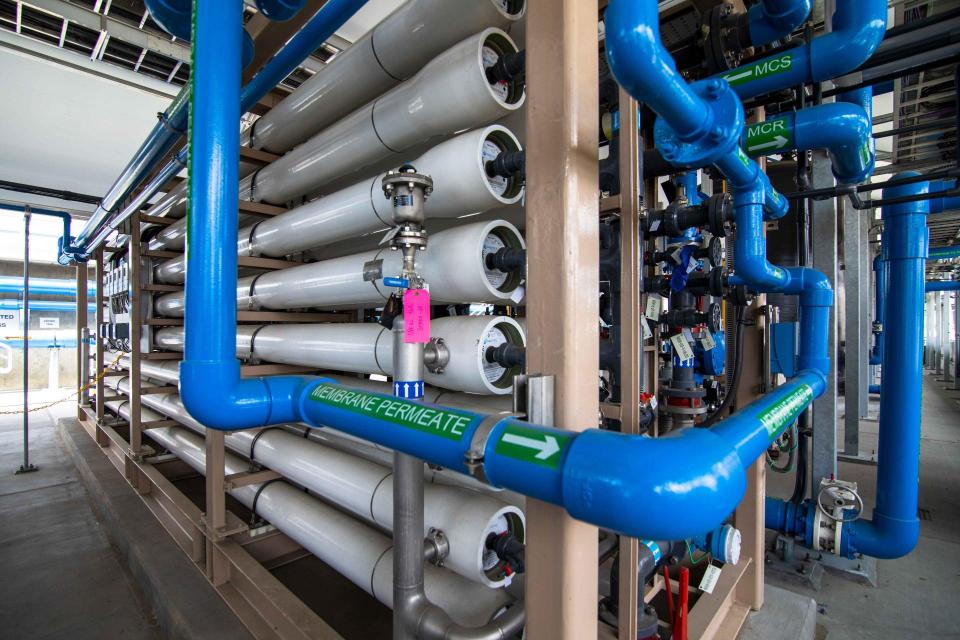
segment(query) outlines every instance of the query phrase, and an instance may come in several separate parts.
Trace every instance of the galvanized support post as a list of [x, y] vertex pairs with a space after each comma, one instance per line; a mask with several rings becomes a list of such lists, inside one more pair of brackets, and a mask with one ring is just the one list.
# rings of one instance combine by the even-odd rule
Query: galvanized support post
[[953, 375], [954, 373], [952, 388], [954, 390], [960, 390], [960, 293], [954, 292], [954, 336], [953, 359]]
[[864, 359], [860, 379], [858, 414], [861, 419], [869, 416], [869, 386], [872, 380], [872, 369], [869, 364], [872, 341], [872, 332], [871, 317], [873, 306], [872, 297], [874, 289], [871, 278], [872, 270], [872, 254], [870, 250], [869, 235], [871, 222], [874, 215], [872, 211], [866, 217], [860, 216], [859, 234], [860, 252], [860, 281], [862, 288], [859, 297], [861, 305], [861, 316], [866, 324], [859, 330], [861, 355]]
[[135, 211], [130, 221], [131, 228], [128, 248], [129, 274], [128, 288], [130, 301], [129, 324], [129, 332], [131, 348], [131, 362], [129, 372], [130, 393], [129, 432], [131, 455], [139, 460], [142, 454], [141, 401], [140, 397], [141, 381], [141, 359], [143, 346], [141, 342], [142, 314], [141, 251], [141, 234], [140, 213]]
[[869, 212], [862, 213], [852, 207], [845, 207], [843, 218], [843, 251], [844, 273], [845, 353], [844, 454], [850, 456], [859, 455], [859, 428], [862, 400], [866, 399], [866, 374], [869, 358], [861, 337], [870, 335], [870, 324], [868, 310], [865, 303], [869, 301], [870, 281], [867, 272], [862, 271], [862, 254], [869, 252], [869, 245], [861, 243], [861, 229], [867, 225]]
[[[95, 384], [96, 419], [97, 425], [101, 424], [104, 417], [104, 381], [102, 375], [104, 364], [104, 339], [100, 332], [104, 319], [104, 281], [104, 251], [102, 246], [96, 250], [96, 287], [95, 298], [96, 302], [95, 313], [96, 332], [97, 334], [95, 356], [95, 374], [98, 378]], [[102, 441], [98, 441], [102, 446]]]
[[22, 463], [15, 474], [34, 472], [38, 470], [36, 466], [30, 463], [29, 454], [29, 336], [30, 323], [29, 302], [29, 275], [30, 271], [29, 258], [29, 241], [31, 214], [29, 206], [24, 206], [23, 281], [23, 300], [21, 320], [23, 327], [22, 343], [23, 347], [23, 357], [22, 368], [23, 388], [22, 395], [23, 403], [22, 426], [23, 449], [22, 454]]
[[[640, 141], [638, 137], [638, 104], [626, 91], [620, 89], [619, 173], [620, 181], [621, 280], [620, 329], [621, 348], [620, 361], [621, 393], [621, 432], [638, 434], [641, 385], [643, 377], [640, 291], [641, 285], [642, 254], [639, 223]], [[637, 607], [641, 589], [636, 569], [639, 559], [638, 539], [623, 536], [620, 540], [618, 640], [634, 640], [637, 635]]]
[[[817, 486], [821, 478], [836, 477], [837, 463], [838, 388], [837, 379], [838, 309], [833, 308], [828, 329], [828, 349], [832, 362], [825, 391], [813, 404], [813, 429], [811, 465], [813, 486]], [[839, 267], [838, 254], [838, 203], [836, 198], [822, 201], [814, 201], [812, 218], [813, 238], [813, 267], [826, 275], [835, 292], [837, 288]], [[830, 162], [824, 151], [813, 152], [813, 189], [829, 188], [835, 185]]]
[[77, 372], [77, 419], [85, 419], [86, 415], [83, 408], [89, 405], [89, 392], [88, 388], [90, 375], [89, 370], [89, 345], [87, 340], [88, 318], [88, 293], [87, 289], [88, 267], [87, 262], [78, 262], [75, 267], [77, 292], [76, 297]]
[[[599, 405], [597, 390], [599, 351], [599, 192], [596, 143], [599, 133], [597, 4], [572, 0], [529, 0], [526, 38], [527, 80], [527, 242], [528, 248], [527, 363], [530, 373], [555, 376], [555, 425], [580, 431], [598, 425]], [[598, 529], [569, 517], [562, 508], [528, 499], [526, 512], [528, 528], [526, 589], [527, 637], [531, 640], [589, 640], [597, 636]]]

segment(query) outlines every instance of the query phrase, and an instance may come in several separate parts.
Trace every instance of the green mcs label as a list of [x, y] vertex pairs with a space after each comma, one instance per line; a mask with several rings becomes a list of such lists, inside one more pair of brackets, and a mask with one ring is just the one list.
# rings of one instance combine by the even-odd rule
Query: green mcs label
[[565, 436], [550, 434], [515, 423], [509, 423], [502, 432], [495, 448], [496, 454], [554, 469], [558, 467], [563, 452], [571, 440], [571, 436]]
[[788, 118], [784, 117], [770, 120], [748, 126], [746, 130], [746, 150], [751, 155], [763, 155], [773, 153], [793, 147], [793, 132], [789, 124]]
[[785, 53], [785, 54], [762, 60], [733, 70], [722, 76], [731, 86], [735, 87], [753, 81], [787, 72], [793, 67], [793, 53]]
[[759, 418], [766, 429], [771, 440], [777, 437], [784, 429], [795, 421], [799, 415], [813, 399], [814, 395], [810, 385], [802, 384], [787, 396], [759, 414]]
[[460, 440], [466, 428], [476, 416], [472, 414], [449, 409], [441, 409], [411, 401], [358, 391], [327, 384], [320, 384], [307, 396], [310, 400], [372, 418], [380, 419], [398, 426], [435, 435], [452, 440]]

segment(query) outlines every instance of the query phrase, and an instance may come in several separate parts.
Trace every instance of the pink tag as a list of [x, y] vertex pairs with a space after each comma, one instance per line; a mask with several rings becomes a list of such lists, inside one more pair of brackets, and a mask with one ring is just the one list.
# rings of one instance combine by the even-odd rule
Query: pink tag
[[408, 289], [404, 291], [403, 301], [404, 323], [404, 343], [427, 343], [430, 339], [430, 296], [428, 291], [424, 289]]

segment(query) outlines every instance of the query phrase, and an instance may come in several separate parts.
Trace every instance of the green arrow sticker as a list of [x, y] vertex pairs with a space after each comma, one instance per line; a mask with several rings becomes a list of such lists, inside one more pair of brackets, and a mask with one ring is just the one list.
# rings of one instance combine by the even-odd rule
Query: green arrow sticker
[[557, 435], [526, 427], [516, 423], [508, 423], [500, 436], [495, 448], [496, 454], [554, 469], [558, 467], [563, 452], [571, 440], [570, 436]]
[[787, 72], [793, 67], [793, 53], [785, 53], [785, 54], [762, 60], [733, 70], [722, 76], [730, 85], [735, 87], [753, 81]]
[[752, 155], [763, 155], [777, 152], [781, 150], [793, 147], [793, 132], [787, 117], [782, 117], [747, 126], [746, 135], [746, 150]]
[[369, 417], [383, 420], [398, 426], [435, 435], [452, 440], [460, 440], [466, 428], [477, 415], [449, 409], [443, 409], [407, 400], [359, 391], [328, 384], [320, 384], [310, 392], [309, 400]]
[[809, 385], [801, 384], [795, 390], [773, 405], [759, 414], [759, 418], [766, 429], [771, 440], [779, 436], [782, 431], [796, 420], [799, 415], [814, 398], [813, 390]]

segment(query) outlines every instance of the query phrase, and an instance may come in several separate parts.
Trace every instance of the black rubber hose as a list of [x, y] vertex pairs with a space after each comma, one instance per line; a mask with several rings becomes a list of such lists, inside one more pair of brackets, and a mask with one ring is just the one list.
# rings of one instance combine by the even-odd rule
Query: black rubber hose
[[798, 418], [797, 431], [797, 438], [798, 436], [795, 480], [793, 493], [788, 502], [795, 503], [799, 503], [805, 498], [806, 494], [807, 477], [808, 439], [806, 433], [808, 426], [808, 411], [803, 411]]
[[703, 428], [711, 427], [720, 419], [736, 398], [741, 376], [743, 355], [743, 331], [744, 323], [743, 319], [744, 307], [737, 305], [735, 315], [736, 327], [734, 369], [730, 387], [724, 399], [716, 411], [705, 420], [695, 426]]

